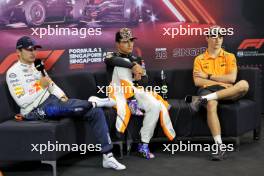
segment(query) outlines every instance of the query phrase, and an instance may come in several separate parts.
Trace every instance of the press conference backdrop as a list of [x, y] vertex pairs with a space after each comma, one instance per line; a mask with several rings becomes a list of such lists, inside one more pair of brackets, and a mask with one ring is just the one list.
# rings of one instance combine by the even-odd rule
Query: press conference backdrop
[[73, 72], [88, 71], [94, 72], [100, 70], [104, 70], [105, 66], [103, 61], [106, 54], [115, 50], [115, 44], [114, 37], [117, 30], [122, 27], [128, 27], [132, 29], [137, 38], [135, 45], [134, 53], [143, 57], [145, 61], [147, 69], [159, 69], [188, 68], [192, 67], [194, 57], [204, 51], [207, 45], [205, 40], [205, 36], [200, 33], [212, 25], [217, 24], [227, 29], [227, 35], [224, 39], [224, 47], [226, 50], [234, 53], [240, 66], [250, 66], [259, 67], [262, 71], [264, 68], [264, 26], [263, 22], [264, 14], [262, 8], [264, 4], [262, 0], [148, 0], [55, 0], [51, 1], [47, 0], [0, 0], [0, 81], [4, 81], [6, 72], [11, 65], [17, 60], [17, 55], [15, 52], [15, 47], [17, 39], [24, 35], [30, 36], [36, 40], [43, 48], [37, 52], [37, 57], [43, 60], [50, 74], [61, 74]]

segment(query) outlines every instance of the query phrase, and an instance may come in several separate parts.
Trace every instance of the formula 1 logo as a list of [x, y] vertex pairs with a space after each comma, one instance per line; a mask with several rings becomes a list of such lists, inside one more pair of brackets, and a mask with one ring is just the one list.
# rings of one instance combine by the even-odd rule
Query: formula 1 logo
[[264, 42], [264, 38], [260, 39], [247, 39], [243, 40], [239, 47], [238, 48], [237, 56], [240, 57], [245, 57], [252, 56], [250, 57], [262, 56], [262, 57], [264, 56], [264, 52], [262, 52], [263, 50], [261, 51], [262, 46], [263, 48]]
[[[53, 66], [58, 60], [64, 52], [66, 50], [50, 50], [46, 51], [38, 51], [36, 54], [36, 58], [42, 59], [43, 60], [45, 64], [45, 68], [46, 70], [50, 70]], [[18, 59], [18, 57], [17, 53], [12, 53], [6, 57], [2, 62], [0, 65], [0, 74], [4, 74]]]
[[260, 49], [264, 44], [264, 39], [245, 39], [240, 45], [238, 49], [246, 49], [251, 47], [256, 49]]

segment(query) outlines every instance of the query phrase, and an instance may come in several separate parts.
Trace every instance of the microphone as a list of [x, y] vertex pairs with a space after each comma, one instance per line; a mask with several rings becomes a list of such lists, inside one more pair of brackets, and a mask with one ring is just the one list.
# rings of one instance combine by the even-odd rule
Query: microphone
[[38, 59], [35, 59], [34, 64], [35, 68], [39, 71], [41, 72], [42, 76], [44, 76], [45, 78], [46, 75], [44, 71], [45, 67], [44, 69], [44, 62], [43, 64], [42, 60]]

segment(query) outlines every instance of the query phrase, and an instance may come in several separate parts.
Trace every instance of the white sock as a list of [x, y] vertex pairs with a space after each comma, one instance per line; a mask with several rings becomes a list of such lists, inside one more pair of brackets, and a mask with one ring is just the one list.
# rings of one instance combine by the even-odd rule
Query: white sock
[[113, 153], [111, 152], [104, 155], [108, 158], [113, 157]]
[[216, 144], [222, 144], [222, 142], [221, 135], [217, 135], [213, 137]]
[[91, 102], [94, 109], [95, 108], [97, 107], [95, 102]]
[[217, 100], [218, 98], [217, 94], [216, 93], [212, 93], [204, 96], [200, 96], [204, 99], [207, 99], [207, 101], [213, 100]]

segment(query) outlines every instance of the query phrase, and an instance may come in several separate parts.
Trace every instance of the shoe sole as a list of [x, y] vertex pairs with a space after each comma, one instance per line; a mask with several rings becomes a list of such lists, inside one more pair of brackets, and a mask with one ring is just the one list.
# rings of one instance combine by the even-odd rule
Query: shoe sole
[[155, 157], [155, 156], [151, 158], [152, 157], [148, 158], [142, 153], [141, 152], [137, 152], [137, 156], [139, 156], [141, 158], [147, 159], [148, 160], [156, 158]]
[[103, 168], [107, 169], [111, 169], [119, 171], [121, 170], [125, 170], [126, 168], [126, 167], [123, 169], [119, 169], [111, 167], [103, 166]]
[[93, 96], [92, 96], [87, 100], [89, 101], [97, 103], [97, 102], [101, 102], [102, 103], [103, 102], [104, 103], [108, 102], [109, 104], [108, 106], [108, 104], [102, 107], [112, 107], [116, 105], [116, 103], [111, 101], [111, 99], [109, 98], [101, 98]]

